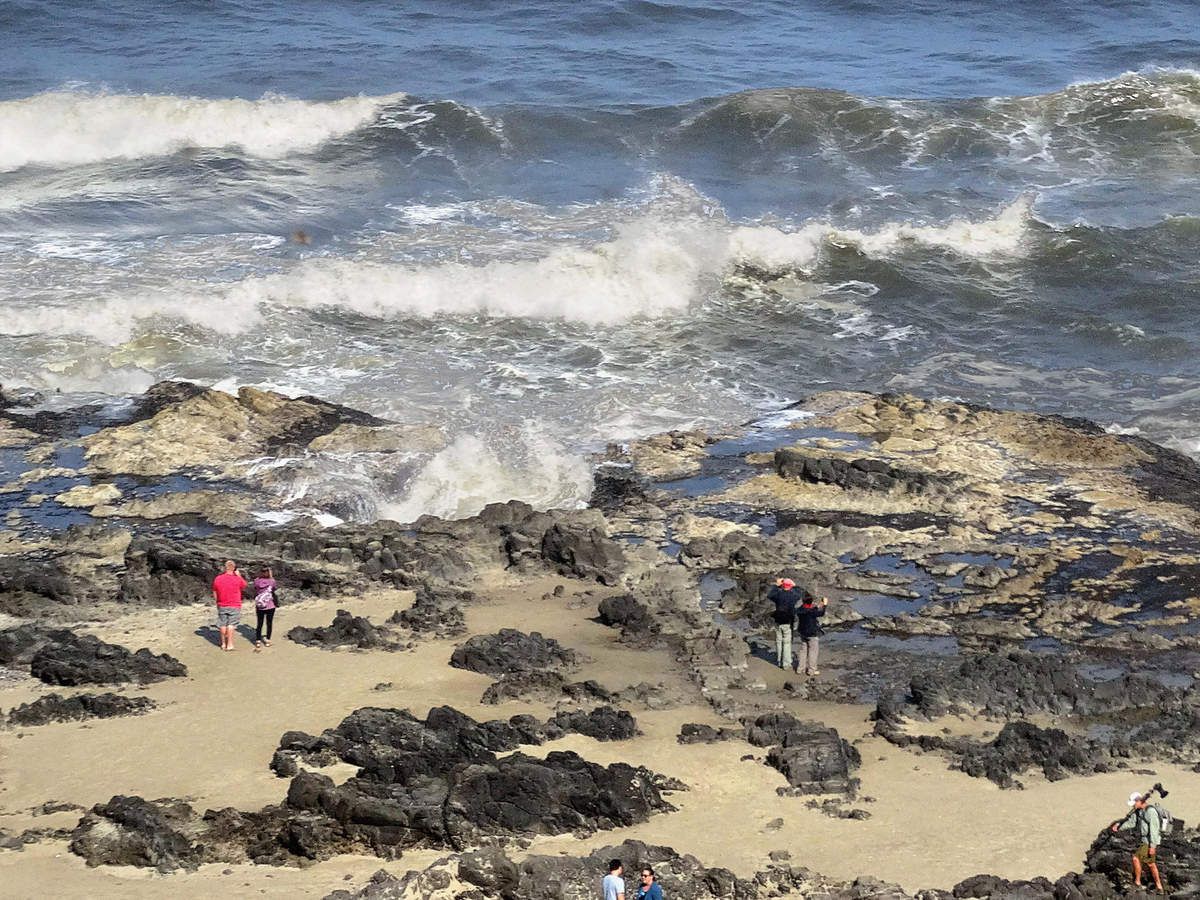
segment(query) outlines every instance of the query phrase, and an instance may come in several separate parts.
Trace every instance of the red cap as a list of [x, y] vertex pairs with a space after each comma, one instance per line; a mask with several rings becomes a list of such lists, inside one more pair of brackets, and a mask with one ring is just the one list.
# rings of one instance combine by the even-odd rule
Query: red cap
[[790, 579], [785, 578], [781, 580], [780, 584], [784, 589], [789, 590], [795, 587], [795, 582]]

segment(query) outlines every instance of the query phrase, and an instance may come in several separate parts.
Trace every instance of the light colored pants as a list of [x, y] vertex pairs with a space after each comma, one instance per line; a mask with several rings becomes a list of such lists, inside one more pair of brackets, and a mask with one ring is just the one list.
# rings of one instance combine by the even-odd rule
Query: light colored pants
[[792, 661], [792, 649], [793, 633], [791, 624], [776, 625], [776, 644], [778, 665], [783, 668], [790, 668]]
[[819, 637], [813, 637], [809, 638], [802, 638], [805, 649], [804, 669], [806, 673], [818, 671], [819, 645]]

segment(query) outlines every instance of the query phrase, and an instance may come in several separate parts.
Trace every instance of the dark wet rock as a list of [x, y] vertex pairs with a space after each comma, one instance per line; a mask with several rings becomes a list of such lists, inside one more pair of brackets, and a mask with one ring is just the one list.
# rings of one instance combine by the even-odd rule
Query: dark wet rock
[[746, 725], [746, 738], [753, 746], [770, 747], [766, 762], [785, 776], [792, 787], [803, 793], [855, 793], [859, 780], [852, 777], [852, 772], [861, 765], [861, 758], [857, 750], [841, 737], [835, 729], [799, 720], [787, 713], [775, 712], [762, 714]]
[[580, 711], [559, 712], [545, 724], [545, 730], [548, 737], [552, 737], [557, 733], [577, 733], [603, 741], [625, 740], [638, 735], [636, 720], [628, 711], [618, 710], [610, 706], [600, 706], [586, 712]]
[[566, 678], [560, 673], [555, 671], [518, 671], [505, 673], [485, 690], [481, 698], [481, 703], [493, 705], [519, 699], [530, 700], [553, 700], [559, 698], [567, 684]]
[[475, 596], [472, 592], [442, 586], [420, 585], [416, 589], [414, 602], [410, 608], [396, 612], [386, 621], [401, 626], [420, 636], [442, 638], [458, 636], [466, 632], [465, 618], [462, 607], [474, 602]]
[[287, 636], [292, 641], [308, 646], [329, 650], [344, 648], [360, 650], [405, 650], [407, 645], [388, 625], [376, 626], [364, 617], [354, 615], [340, 608], [329, 626], [308, 627], [298, 626], [288, 631]]
[[[757, 900], [780, 896], [821, 897], [830, 900], [904, 900], [910, 896], [897, 887], [865, 876], [853, 882], [835, 882], [808, 870], [779, 861], [744, 879], [727, 869], [705, 866], [696, 858], [666, 847], [630, 840], [618, 845], [598, 848], [586, 856], [526, 856], [516, 863], [502, 849], [491, 847], [450, 856], [399, 877], [377, 872], [359, 891], [336, 891], [325, 900], [400, 900], [404, 898], [430, 896], [460, 880], [472, 888], [460, 895], [481, 900], [540, 900], [550, 891], [564, 900], [586, 900], [595, 897], [600, 878], [606, 873], [609, 859], [617, 858], [624, 863], [627, 887], [634, 881], [629, 874], [652, 865], [665, 896], [682, 900]], [[786, 854], [777, 854], [776, 860], [786, 860]]]
[[187, 666], [168, 654], [155, 654], [145, 648], [132, 652], [121, 646], [107, 643], [91, 635], [81, 635], [70, 632], [61, 632], [35, 652], [30, 662], [30, 673], [48, 684], [71, 686], [89, 684], [153, 683], [171, 677], [187, 676]]
[[1150, 707], [1160, 703], [1168, 692], [1144, 676], [1130, 675], [1104, 682], [1090, 681], [1081, 676], [1077, 663], [1060, 655], [1010, 652], [967, 656], [955, 671], [933, 672], [914, 677], [910, 690], [912, 703], [922, 715], [938, 716], [952, 710], [975, 709], [996, 715], [1071, 714], [1097, 714], [1123, 709]]
[[572, 668], [578, 663], [575, 652], [562, 646], [554, 638], [545, 638], [539, 632], [526, 633], [506, 627], [495, 634], [474, 636], [453, 651], [450, 662], [452, 666], [480, 673], [499, 676], [507, 673], [523, 671], [560, 671]]
[[290, 778], [298, 774], [299, 768], [295, 754], [288, 753], [281, 749], [276, 751], [273, 755], [269, 767], [278, 777], [285, 778]]
[[543, 535], [541, 546], [541, 554], [546, 563], [556, 568], [559, 572], [587, 579], [594, 579], [603, 584], [611, 585], [617, 582], [623, 568], [623, 554], [619, 545], [607, 536], [603, 518], [597, 512], [595, 522], [562, 522], [553, 524]]
[[728, 740], [745, 738], [745, 729], [717, 728], [704, 724], [684, 723], [676, 740], [681, 744], [712, 743]]
[[109, 802], [95, 806], [72, 833], [71, 851], [84, 859], [89, 866], [108, 865], [123, 865], [154, 868], [166, 872], [182, 869], [194, 869], [204, 861], [203, 849], [189, 837], [195, 812], [189, 805], [180, 801], [148, 801], [140, 797], [114, 796]]
[[[336, 727], [316, 736], [293, 731], [284, 735], [272, 764], [278, 774], [297, 766], [284, 803], [251, 813], [232, 809], [209, 811], [199, 818], [186, 803], [119, 797], [94, 809], [73, 833], [72, 849], [91, 863], [154, 866], [166, 871], [211, 862], [253, 861], [272, 864], [321, 859], [346, 852], [375, 853], [388, 859], [413, 846], [454, 848], [522, 835], [580, 833], [635, 824], [656, 813], [673, 810], [661, 793], [681, 786], [650, 771], [620, 763], [602, 767], [570, 752], [551, 752], [543, 759], [510, 752], [523, 743], [540, 743], [545, 736], [533, 717], [517, 716], [507, 721], [478, 722], [451, 708], [441, 706], [421, 721], [405, 711], [374, 708], [358, 709]], [[320, 773], [299, 770], [298, 763], [315, 756], [323, 762], [331, 758], [359, 767], [358, 774], [339, 785]]]
[[72, 721], [143, 714], [155, 708], [155, 703], [147, 697], [128, 697], [112, 693], [98, 694], [82, 694], [68, 697], [54, 693], [14, 708], [8, 713], [7, 720], [10, 725], [25, 726], [34, 726], [63, 721]]
[[620, 509], [625, 506], [643, 503], [647, 498], [646, 485], [629, 467], [613, 466], [601, 466], [595, 471], [593, 491], [589, 501], [589, 506], [606, 512]]
[[657, 628], [646, 605], [630, 595], [620, 595], [604, 598], [598, 606], [598, 615], [601, 622], [609, 627], [620, 627], [629, 633], [646, 634], [654, 632]]
[[832, 798], [822, 801], [810, 800], [805, 804], [808, 809], [817, 810], [827, 817], [846, 820], [866, 820], [871, 818], [871, 814], [865, 809], [848, 807], [842, 800]]
[[893, 466], [883, 460], [867, 458], [849, 460], [835, 456], [820, 456], [793, 448], [776, 450], [774, 458], [775, 469], [781, 477], [797, 479], [816, 484], [829, 484], [848, 489], [883, 491], [901, 490], [911, 493], [922, 493], [936, 487], [952, 485], [955, 479], [947, 476], [938, 476], [925, 472]]
[[995, 740], [986, 745], [967, 749], [963, 754], [960, 765], [963, 771], [975, 777], [986, 777], [1002, 787], [1011, 787], [1014, 783], [1014, 776], [1038, 766], [1049, 780], [1061, 780], [1069, 774], [1105, 771], [1111, 767], [1106, 754], [1058, 729], [1044, 729], [1027, 722], [1013, 722], [1005, 725]]
[[61, 607], [102, 604], [105, 616], [116, 610], [110, 602], [161, 607], [210, 601], [212, 579], [225, 558], [237, 560], [245, 567], [269, 563], [286, 595], [345, 595], [359, 593], [375, 582], [418, 591], [417, 601], [400, 623], [415, 633], [446, 634], [458, 629], [458, 607], [471, 599], [460, 587], [476, 582], [479, 573], [504, 568], [533, 573], [552, 571], [589, 579], [615, 580], [624, 565], [619, 547], [604, 535], [604, 518], [595, 510], [557, 510], [543, 513], [517, 501], [489, 506], [476, 517], [454, 521], [425, 517], [410, 526], [387, 521], [323, 528], [306, 521], [254, 529], [213, 529], [205, 533], [180, 535], [177, 529], [142, 522], [132, 537], [127, 529], [104, 526], [78, 526], [55, 536], [35, 553], [0, 555], [0, 612], [46, 617]]
[[27, 666], [37, 651], [53, 639], [68, 640], [72, 633], [64, 629], [56, 629], [34, 624], [26, 624], [19, 626], [0, 630], [0, 665], [11, 667]]
[[1072, 736], [1059, 729], [1045, 729], [1025, 721], [1008, 722], [991, 742], [980, 742], [970, 738], [925, 734], [912, 735], [905, 732], [904, 706], [889, 698], [879, 702], [874, 713], [875, 733], [896, 746], [941, 752], [951, 760], [952, 766], [974, 777], [986, 777], [1002, 788], [1022, 787], [1016, 776], [1038, 768], [1048, 780], [1061, 780], [1071, 774], [1088, 774], [1109, 771], [1114, 767], [1112, 748], [1098, 742]]

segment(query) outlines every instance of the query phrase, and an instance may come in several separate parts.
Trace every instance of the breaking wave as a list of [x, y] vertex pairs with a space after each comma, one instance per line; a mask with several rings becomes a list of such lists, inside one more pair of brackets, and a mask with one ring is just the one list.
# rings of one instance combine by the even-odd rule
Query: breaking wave
[[0, 173], [32, 165], [57, 167], [167, 155], [185, 149], [238, 149], [252, 157], [275, 158], [316, 148], [332, 138], [351, 133], [374, 120], [383, 109], [404, 99], [403, 93], [377, 97], [357, 96], [326, 102], [305, 101], [269, 94], [257, 100], [196, 98], [170, 95], [98, 93], [55, 91], [0, 103]]
[[480, 265], [451, 262], [419, 265], [346, 258], [320, 258], [301, 261], [287, 272], [249, 277], [223, 288], [188, 281], [153, 291], [94, 302], [84, 320], [72, 306], [12, 306], [0, 324], [0, 335], [85, 333], [105, 344], [126, 342], [149, 323], [180, 322], [228, 336], [259, 327], [268, 310], [336, 310], [371, 319], [483, 316], [498, 318], [555, 319], [599, 325], [681, 313], [720, 284], [720, 278], [739, 267], [805, 272], [817, 264], [825, 251], [849, 246], [876, 258], [929, 247], [975, 258], [1002, 258], [1020, 255], [1029, 229], [1031, 197], [1023, 196], [990, 219], [931, 225], [890, 223], [873, 230], [852, 230], [814, 221], [793, 232], [766, 225], [733, 226], [700, 217], [673, 221], [647, 215], [617, 226], [614, 238], [592, 245], [558, 245], [532, 259], [499, 259]]

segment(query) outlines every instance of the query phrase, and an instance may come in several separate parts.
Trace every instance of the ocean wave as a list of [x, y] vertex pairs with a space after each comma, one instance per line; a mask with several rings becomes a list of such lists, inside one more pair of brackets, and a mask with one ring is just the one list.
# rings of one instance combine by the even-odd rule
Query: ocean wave
[[959, 160], [1004, 158], [1019, 163], [1054, 166], [1072, 164], [1096, 167], [1143, 158], [1156, 161], [1171, 155], [1193, 160], [1200, 147], [1200, 72], [1187, 69], [1150, 68], [1104, 80], [1078, 83], [1043, 95], [932, 100], [862, 97], [841, 91], [806, 88], [762, 89], [742, 92], [691, 105], [676, 126], [665, 131], [661, 140], [666, 147], [685, 149], [704, 147], [742, 159], [793, 154], [816, 156], [836, 152], [864, 160], [905, 167], [919, 167]]
[[276, 158], [314, 149], [333, 138], [356, 131], [377, 118], [381, 111], [404, 100], [405, 94], [348, 97], [327, 102], [305, 101], [269, 94], [257, 100], [200, 98], [166, 95], [55, 91], [0, 103], [0, 173], [32, 165], [58, 167], [167, 155], [185, 149], [237, 149], [253, 157]]
[[318, 257], [299, 261], [286, 271], [252, 276], [222, 287], [181, 279], [154, 290], [127, 292], [92, 302], [85, 321], [75, 306], [8, 304], [0, 324], [0, 335], [84, 333], [110, 345], [126, 342], [148, 325], [160, 331], [178, 322], [228, 336], [260, 327], [267, 312], [330, 309], [372, 319], [484, 316], [496, 318], [557, 319], [601, 326], [677, 314], [720, 287], [723, 278], [757, 272], [768, 278], [784, 272], [809, 277], [826, 253], [849, 247], [871, 257], [885, 258], [929, 248], [975, 259], [1007, 259], [1021, 256], [1028, 234], [1032, 197], [1025, 194], [990, 218], [933, 224], [888, 223], [871, 230], [846, 229], [824, 222], [810, 222], [793, 231], [765, 224], [732, 226], [722, 220], [695, 215], [645, 214], [614, 226], [611, 239], [594, 244], [548, 243], [536, 257], [495, 259], [476, 265], [459, 262], [399, 263], [362, 256], [351, 258]]
[[529, 424], [500, 442], [493, 436], [489, 441], [473, 434], [461, 434], [447, 447], [433, 456], [414, 477], [401, 497], [380, 504], [379, 517], [409, 523], [425, 513], [455, 519], [474, 515], [490, 503], [515, 499], [525, 501], [538, 508], [573, 507], [586, 503], [593, 484], [591, 468], [581, 456], [570, 452], [535, 424]]

